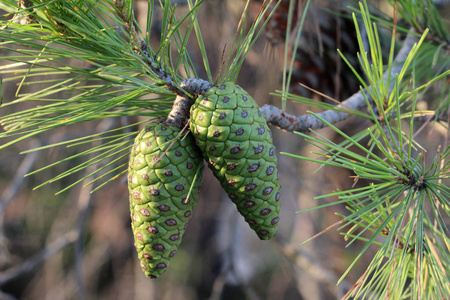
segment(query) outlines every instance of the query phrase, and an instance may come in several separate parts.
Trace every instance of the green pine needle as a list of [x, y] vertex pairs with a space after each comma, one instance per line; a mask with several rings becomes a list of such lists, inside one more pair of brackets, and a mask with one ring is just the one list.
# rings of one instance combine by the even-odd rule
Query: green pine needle
[[[0, 23], [5, 28], [0, 31], [0, 47], [11, 55], [0, 57], [4, 63], [0, 68], [0, 74], [4, 82], [19, 81], [16, 99], [3, 104], [2, 109], [8, 107], [11, 113], [0, 115], [0, 123], [4, 131], [0, 133], [1, 149], [52, 131], [60, 127], [112, 118], [129, 118], [139, 116], [151, 118], [166, 117], [176, 96], [165, 87], [159, 77], [147, 63], [147, 58], [139, 55], [134, 37], [115, 7], [113, 1], [107, 0], [70, 1], [54, 0], [50, 1], [34, 0], [35, 23], [22, 25], [10, 22], [6, 19]], [[123, 159], [128, 148], [121, 141], [127, 140], [127, 146], [137, 133], [136, 123], [113, 131], [92, 133], [69, 140], [50, 145], [44, 145], [35, 150], [42, 150], [64, 145], [100, 144], [36, 170], [32, 174], [66, 163], [98, 153], [94, 158], [88, 159], [55, 177], [44, 182], [37, 187], [62, 179], [101, 163], [102, 167], [63, 189], [63, 191], [94, 175], [98, 177], [92, 183], [106, 179], [107, 174], [113, 177], [123, 174], [123, 163], [118, 168], [113, 166]], [[167, 17], [163, 30], [162, 43], [158, 49], [148, 49], [149, 53], [168, 74], [176, 74], [179, 69], [195, 71], [186, 47], [193, 24], [190, 16], [196, 16], [201, 1], [180, 21], [175, 18], [175, 7], [168, 1], [162, 5], [163, 12]], [[123, 11], [128, 19], [132, 19], [132, 1], [124, 1]], [[13, 14], [17, 12], [17, 5], [13, 0], [2, 4], [4, 9]], [[179, 54], [176, 59], [162, 59], [156, 54], [166, 55], [173, 47]], [[40, 90], [30, 93], [22, 93], [25, 87], [40, 84]], [[175, 86], [180, 84], [182, 77], [172, 76]], [[181, 25], [188, 22], [187, 31], [181, 32]], [[24, 103], [34, 104], [26, 109], [20, 109]], [[154, 6], [150, 4], [148, 12], [152, 15]], [[148, 43], [149, 30], [147, 26], [146, 38]], [[101, 186], [112, 180], [108, 178]]]
[[[375, 107], [365, 98], [369, 110], [368, 119], [373, 120], [373, 126], [351, 137], [315, 113], [311, 113], [345, 139], [339, 145], [312, 130], [316, 137], [301, 133], [296, 133], [322, 151], [318, 159], [282, 153], [291, 157], [347, 169], [354, 173], [354, 179], [369, 181], [367, 186], [340, 191], [318, 197], [323, 198], [337, 197], [337, 200], [301, 212], [346, 203], [349, 214], [341, 218], [339, 230], [348, 229], [343, 234], [348, 242], [347, 248], [357, 241], [364, 243], [363, 248], [342, 276], [339, 282], [350, 272], [357, 262], [370, 247], [379, 248], [367, 270], [344, 298], [392, 299], [417, 298], [424, 294], [427, 299], [445, 299], [450, 297], [450, 283], [448, 275], [450, 270], [450, 254], [449, 231], [444, 220], [450, 216], [450, 190], [445, 183], [450, 177], [450, 146], [435, 155], [430, 166], [425, 166], [423, 147], [414, 140], [414, 118], [427, 112], [416, 112], [415, 108], [419, 97], [432, 83], [437, 83], [448, 75], [448, 70], [439, 70], [431, 76], [429, 82], [418, 87], [414, 85], [416, 72], [409, 76], [410, 66], [418, 66], [425, 57], [419, 49], [423, 46], [427, 47], [426, 38], [428, 30], [424, 29], [421, 39], [412, 49], [405, 61], [402, 69], [392, 82], [383, 77], [386, 69], [390, 70], [393, 62], [394, 45], [392, 43], [388, 61], [383, 61], [380, 42], [376, 25], [372, 23], [367, 5], [360, 5], [361, 13], [371, 51], [367, 52], [354, 14], [360, 48], [359, 58], [365, 74], [355, 74], [366, 89], [370, 86], [369, 92]], [[312, 101], [298, 97], [297, 101], [326, 109], [332, 109], [323, 104], [314, 105]], [[363, 136], [370, 137], [369, 146], [362, 144]], [[355, 149], [363, 153], [358, 155]]]

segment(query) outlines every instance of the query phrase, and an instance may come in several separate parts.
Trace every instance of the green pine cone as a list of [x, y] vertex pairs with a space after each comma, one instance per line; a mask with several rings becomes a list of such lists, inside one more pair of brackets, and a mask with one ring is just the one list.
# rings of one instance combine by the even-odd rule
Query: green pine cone
[[255, 100], [244, 90], [233, 83], [229, 82], [212, 88], [206, 93], [198, 98], [191, 108], [190, 127], [197, 144], [215, 175], [220, 181], [222, 186], [250, 226], [261, 239], [270, 239], [276, 234], [279, 220], [280, 202], [280, 186], [278, 178], [277, 161], [270, 131], [264, 118], [259, 111], [259, 107]]
[[[139, 133], [135, 140], [131, 153], [128, 172], [128, 180], [130, 207], [133, 233], [136, 247], [143, 271], [149, 278], [157, 278], [164, 272], [172, 258], [176, 253], [186, 226], [198, 199], [198, 192], [201, 181], [201, 171], [203, 160], [190, 133], [183, 140], [176, 136], [181, 132], [179, 128], [161, 123], [151, 123]], [[189, 190], [194, 181], [196, 173], [198, 175], [191, 192], [188, 198]]]

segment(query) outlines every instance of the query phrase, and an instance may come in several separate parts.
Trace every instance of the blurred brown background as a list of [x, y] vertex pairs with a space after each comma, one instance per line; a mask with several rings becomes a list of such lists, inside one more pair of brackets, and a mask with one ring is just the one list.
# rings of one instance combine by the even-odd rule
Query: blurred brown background
[[[209, 170], [205, 173], [199, 201], [177, 255], [164, 275], [156, 280], [147, 279], [142, 271], [134, 248], [130, 223], [127, 184], [125, 177], [90, 195], [91, 187], [83, 188], [79, 185], [55, 197], [54, 193], [83, 176], [72, 176], [32, 191], [34, 187], [78, 163], [73, 161], [24, 178], [24, 174], [81, 151], [90, 145], [77, 148], [61, 147], [22, 155], [18, 153], [36, 146], [48, 144], [119, 126], [124, 120], [114, 119], [55, 130], [37, 140], [30, 140], [2, 150], [0, 158], [0, 299], [127, 299], [183, 300], [206, 299], [260, 300], [267, 299], [337, 299], [344, 295], [363, 272], [374, 250], [370, 249], [340, 286], [335, 283], [361, 249], [362, 244], [356, 243], [345, 249], [345, 242], [335, 228], [302, 246], [301, 243], [339, 220], [335, 212], [345, 213], [344, 207], [335, 207], [299, 214], [294, 212], [331, 200], [313, 200], [314, 197], [340, 189], [349, 188], [353, 183], [348, 172], [327, 167], [313, 173], [319, 166], [278, 154], [282, 197], [280, 231], [272, 241], [260, 241], [244, 221]], [[356, 40], [352, 38], [352, 31], [335, 25], [337, 19], [318, 8], [328, 3], [322, 2], [314, 4], [306, 19], [310, 40], [302, 49], [315, 61], [302, 76], [300, 66], [296, 71], [301, 78], [311, 78], [309, 85], [340, 100], [357, 91], [358, 86], [343, 64], [335, 74], [332, 56], [337, 54], [333, 43], [321, 50], [313, 29], [322, 26], [322, 39], [326, 37], [345, 46], [348, 52], [356, 54]], [[281, 106], [281, 100], [268, 94], [281, 88], [284, 48], [270, 44], [266, 36], [262, 36], [248, 55], [237, 82], [251, 94], [260, 105], [269, 103]], [[244, 5], [243, 1], [224, 1], [213, 0], [205, 2], [200, 11], [199, 19], [213, 74], [217, 73], [224, 47], [231, 44]], [[272, 128], [274, 140], [278, 152], [288, 152], [309, 157], [314, 149], [297, 135]], [[355, 118], [338, 125], [351, 134], [370, 125]], [[444, 142], [444, 134], [427, 132], [423, 139], [431, 149]], [[6, 102], [14, 98], [16, 81], [4, 84], [3, 93]], [[140, 22], [144, 23], [147, 1], [136, 1], [136, 12]], [[202, 62], [196, 45], [192, 41], [190, 49], [195, 62], [202, 71]], [[302, 115], [308, 108], [288, 102], [288, 112]], [[320, 133], [330, 138], [340, 140], [330, 129], [322, 129]], [[254, 2], [250, 10], [250, 17], [256, 16], [261, 3]], [[157, 15], [155, 19], [154, 43], [157, 43], [158, 20], [162, 17]], [[181, 6], [178, 13], [181, 17], [188, 8]], [[336, 90], [336, 77], [342, 86]], [[0, 110], [1, 115], [9, 113], [9, 109]], [[341, 19], [339, 24], [346, 24], [347, 20]], [[299, 1], [300, 13], [304, 3]]]

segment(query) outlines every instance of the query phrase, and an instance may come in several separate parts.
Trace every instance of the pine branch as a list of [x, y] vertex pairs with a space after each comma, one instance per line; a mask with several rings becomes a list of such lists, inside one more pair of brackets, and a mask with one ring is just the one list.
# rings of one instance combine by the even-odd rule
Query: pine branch
[[124, 5], [124, 1], [120, 0], [114, 0], [114, 4], [116, 11], [117, 16], [123, 21], [125, 25], [127, 30], [130, 34], [131, 38], [136, 46], [135, 47], [135, 51], [141, 55], [141, 56], [146, 58], [146, 63], [157, 76], [157, 77], [163, 81], [165, 86], [171, 91], [176, 91], [178, 90], [174, 83], [171, 75], [167, 73], [161, 65], [156, 65], [157, 57], [153, 57], [149, 52], [147, 44], [141, 36], [136, 29], [135, 22], [134, 11], [128, 12]]
[[[265, 105], [260, 108], [261, 112], [266, 119], [268, 123], [290, 132], [296, 131], [301, 132], [307, 132], [311, 129], [318, 129], [326, 127], [326, 124], [316, 117], [309, 114], [298, 116], [292, 115], [272, 105]], [[410, 32], [404, 41], [402, 47], [398, 53], [393, 63], [394, 63], [390, 73], [392, 79], [402, 70], [403, 66], [402, 62], [406, 59], [412, 48], [419, 40], [417, 36]], [[365, 99], [366, 97], [371, 104], [373, 101], [368, 91], [364, 89], [364, 95], [361, 91], [356, 93], [344, 101], [337, 105], [337, 109], [350, 111], [355, 110], [361, 111], [367, 107]], [[344, 112], [331, 109], [318, 114], [318, 115], [332, 124], [345, 120], [351, 116], [351, 113]], [[390, 91], [394, 88], [395, 81], [391, 80]], [[384, 74], [384, 80], [388, 76], [387, 71]]]
[[117, 16], [123, 21], [131, 35], [133, 42], [140, 47], [135, 46], [135, 51], [145, 58], [147, 64], [159, 79], [163, 81], [168, 90], [182, 96], [186, 96], [186, 93], [191, 94], [194, 98], [206, 92], [213, 85], [209, 82], [201, 79], [193, 78], [185, 79], [182, 83], [180, 89], [174, 81], [172, 76], [162, 67], [161, 63], [156, 63], [158, 60], [156, 56], [152, 56], [148, 48], [148, 44], [144, 40], [138, 32], [134, 23], [134, 11], [127, 13], [123, 0], [114, 0]]

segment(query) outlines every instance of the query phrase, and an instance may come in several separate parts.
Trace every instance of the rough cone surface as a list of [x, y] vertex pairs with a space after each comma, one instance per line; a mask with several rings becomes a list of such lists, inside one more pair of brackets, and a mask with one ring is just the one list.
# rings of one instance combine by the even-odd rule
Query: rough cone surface
[[[176, 138], [181, 129], [174, 126], [168, 126], [163, 123], [151, 123], [138, 134], [131, 152], [128, 174], [128, 180], [130, 207], [133, 231], [136, 249], [141, 262], [141, 266], [146, 275], [151, 278], [159, 277], [166, 269], [171, 259], [176, 253], [186, 226], [196, 204], [201, 180], [201, 169], [194, 184], [194, 179], [197, 170], [202, 167], [203, 160], [190, 133], [181, 141], [182, 136]], [[194, 185], [188, 199], [187, 197], [192, 183]]]
[[277, 231], [280, 207], [280, 186], [278, 178], [277, 161], [270, 131], [263, 116], [259, 112], [258, 104], [246, 91], [233, 83], [230, 82], [211, 88], [207, 93], [197, 99], [191, 109], [191, 131], [199, 147], [213, 172], [246, 221], [261, 239], [271, 239]]

